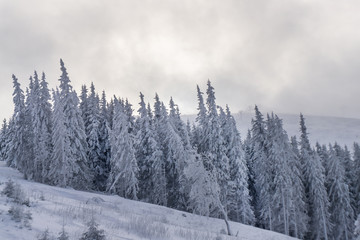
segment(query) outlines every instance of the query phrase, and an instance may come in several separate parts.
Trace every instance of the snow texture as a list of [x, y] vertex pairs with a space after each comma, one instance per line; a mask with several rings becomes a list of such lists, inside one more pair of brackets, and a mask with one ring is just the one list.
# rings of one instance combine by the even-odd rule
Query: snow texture
[[195, 239], [201, 240], [216, 239], [229, 240], [236, 239], [245, 240], [272, 239], [280, 240], [295, 239], [281, 234], [260, 229], [234, 222], [230, 222], [232, 230], [238, 237], [225, 235], [226, 226], [223, 220], [195, 215], [155, 205], [129, 200], [115, 196], [78, 191], [68, 188], [59, 188], [24, 180], [21, 173], [14, 169], [6, 167], [4, 162], [0, 162], [0, 192], [5, 187], [5, 183], [10, 179], [19, 184], [30, 201], [30, 207], [24, 206], [25, 210], [32, 213], [31, 230], [12, 220], [8, 212], [12, 205], [6, 196], [0, 194], [0, 239], [7, 240], [35, 239], [47, 229], [50, 235], [58, 237], [64, 227], [65, 231], [69, 234], [70, 239], [79, 239], [88, 229], [87, 224], [93, 216], [99, 225], [98, 229], [105, 231], [106, 239], [111, 240], [170, 239], [176, 240], [184, 239], [188, 240]]

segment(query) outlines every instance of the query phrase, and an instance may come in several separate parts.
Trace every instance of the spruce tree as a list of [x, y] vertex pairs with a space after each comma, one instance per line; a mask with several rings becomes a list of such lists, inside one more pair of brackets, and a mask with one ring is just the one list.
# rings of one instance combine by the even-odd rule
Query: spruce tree
[[13, 95], [14, 111], [11, 122], [12, 122], [11, 127], [11, 139], [9, 143], [9, 151], [7, 159], [7, 165], [11, 167], [15, 167], [21, 171], [25, 168], [25, 142], [24, 138], [25, 138], [24, 134], [25, 128], [25, 102], [24, 104], [25, 97], [23, 91], [20, 86], [18, 80], [15, 75], [12, 75], [13, 81], [14, 90]]
[[226, 211], [227, 204], [227, 200], [229, 175], [229, 160], [226, 154], [226, 149], [225, 142], [222, 131], [223, 131], [217, 110], [216, 100], [214, 88], [212, 86], [210, 80], [207, 83], [207, 97], [206, 101], [207, 109], [207, 124], [203, 127], [204, 131], [203, 133], [205, 152], [212, 161], [214, 165], [217, 172], [217, 180], [220, 187], [220, 199]]
[[271, 164], [268, 160], [267, 156], [266, 139], [267, 135], [262, 113], [259, 111], [257, 106], [255, 106], [255, 119], [252, 120], [251, 139], [251, 150], [252, 150], [250, 162], [250, 167], [254, 173], [255, 193], [255, 213], [258, 221], [258, 225], [266, 229], [273, 230], [273, 226], [274, 216], [272, 216], [271, 195], [271, 185], [272, 181]]
[[190, 144], [190, 140], [189, 133], [185, 124], [181, 118], [179, 109], [177, 105], [176, 105], [171, 97], [169, 105], [170, 108], [169, 113], [169, 120], [172, 126], [175, 131], [180, 137], [183, 143], [184, 147], [184, 148], [188, 149], [191, 147]]
[[50, 93], [48, 88], [48, 84], [46, 80], [45, 73], [42, 73], [42, 76], [40, 84], [40, 96], [41, 108], [40, 113], [42, 117], [41, 125], [41, 129], [40, 139], [42, 151], [43, 158], [42, 159], [42, 182], [47, 181], [46, 177], [49, 171], [50, 165], [49, 167], [52, 149], [51, 141], [51, 137], [52, 121], [51, 123], [52, 115], [52, 106], [50, 102], [51, 98]]
[[85, 115], [86, 131], [87, 136], [88, 154], [88, 158], [94, 177], [93, 183], [96, 190], [103, 189], [104, 183], [104, 170], [105, 166], [104, 159], [101, 158], [100, 132], [100, 105], [98, 96], [96, 95], [95, 88], [93, 83], [91, 83], [90, 92], [89, 96], [86, 100], [87, 112]]
[[237, 129], [235, 120], [231, 114], [230, 110], [228, 106], [226, 106], [226, 114], [221, 109], [221, 115], [224, 120], [223, 129], [223, 134], [225, 141], [226, 148], [226, 153], [229, 160], [229, 176], [228, 204], [228, 211], [230, 220], [232, 220], [251, 225], [255, 223], [255, 220], [253, 210], [250, 204], [250, 198], [248, 186], [248, 171], [246, 163], [245, 156], [241, 142], [240, 134]]
[[201, 137], [205, 135], [205, 132], [208, 126], [207, 110], [206, 109], [203, 98], [203, 94], [200, 89], [198, 85], [197, 88], [198, 108], [197, 107], [198, 113], [196, 119], [197, 126], [195, 128], [194, 126], [193, 135], [193, 144], [192, 144], [199, 154], [203, 154], [208, 151], [207, 150], [205, 138]]
[[50, 166], [49, 166], [52, 148], [51, 143], [51, 113], [52, 115], [51, 109], [49, 89], [48, 88], [44, 72], [42, 75], [41, 83], [39, 80], [36, 71], [34, 77], [34, 85], [32, 97], [33, 101], [32, 112], [33, 125], [34, 141], [34, 153], [36, 153], [34, 156], [34, 180], [45, 183], [46, 179]]
[[78, 240], [105, 240], [106, 238], [104, 231], [105, 230], [100, 230], [98, 229], [98, 225], [95, 220], [94, 217], [92, 217], [88, 224], [88, 230], [82, 234], [82, 237]]
[[[220, 201], [220, 188], [217, 182], [215, 167], [212, 165], [211, 160], [204, 157], [202, 160], [200, 155], [196, 155], [189, 163], [185, 169], [185, 174], [191, 187], [189, 198], [188, 210], [192, 211], [193, 213], [198, 214], [204, 216], [209, 216], [214, 211], [218, 209], [221, 204]], [[207, 166], [206, 168], [204, 165], [205, 161]]]
[[292, 204], [290, 204], [290, 211], [291, 213], [289, 221], [290, 235], [291, 235], [297, 238], [303, 239], [306, 234], [308, 230], [308, 219], [306, 199], [304, 184], [304, 178], [301, 165], [300, 158], [300, 154], [296, 137], [292, 136], [290, 141], [291, 149], [289, 152], [289, 164], [291, 172], [292, 185], [291, 192]]
[[99, 142], [100, 148], [99, 163], [97, 170], [97, 176], [95, 176], [99, 190], [104, 191], [106, 190], [106, 183], [110, 170], [111, 149], [110, 142], [110, 129], [108, 111], [107, 106], [106, 95], [103, 90], [102, 97], [100, 103], [100, 111]]
[[167, 189], [167, 206], [179, 209], [184, 205], [183, 198], [181, 192], [180, 182], [184, 166], [188, 157], [187, 152], [180, 137], [170, 122], [166, 107], [159, 99], [157, 94], [155, 98], [154, 111], [154, 125], [156, 130], [163, 155], [163, 162], [165, 165], [166, 189]]
[[[24, 125], [24, 130], [23, 134], [24, 136], [24, 140], [23, 144], [25, 149], [23, 159], [24, 157], [24, 164], [21, 171], [24, 175], [24, 179], [34, 179], [35, 166], [34, 161], [34, 146], [35, 142], [33, 128], [33, 123], [32, 112], [36, 104], [37, 106], [36, 100], [37, 96], [38, 96], [34, 88], [35, 88], [33, 78], [30, 76], [29, 88], [26, 88], [26, 98], [25, 103], [24, 120], [25, 118]], [[35, 76], [37, 79], [37, 84], [38, 82], [38, 78], [35, 72]], [[36, 87], [38, 88], [38, 83]]]
[[[245, 162], [248, 170], [248, 186], [250, 198], [250, 202], [252, 207], [254, 211], [254, 217], [255, 215], [255, 202], [256, 198], [255, 179], [254, 170], [252, 162], [251, 163], [253, 154], [251, 139], [251, 132], [252, 131], [248, 130], [246, 139], [244, 141], [243, 145]], [[255, 216], [255, 221], [257, 220]]]
[[52, 118], [53, 127], [52, 132], [52, 142], [53, 148], [50, 165], [51, 167], [49, 171], [48, 178], [49, 183], [58, 186], [65, 187], [71, 185], [71, 180], [73, 173], [71, 168], [76, 168], [72, 159], [70, 148], [70, 143], [68, 137], [68, 130], [65, 125], [65, 116], [63, 110], [63, 103], [60, 99], [60, 95], [58, 89], [55, 91], [53, 91], [53, 98], [54, 106]]
[[7, 141], [9, 129], [8, 126], [6, 118], [5, 120], [4, 118], [0, 133], [0, 161], [6, 161], [7, 157]]
[[344, 239], [348, 240], [353, 238], [353, 231], [354, 227], [353, 224], [355, 220], [353, 210], [351, 204], [350, 193], [348, 185], [346, 183], [345, 169], [342, 163], [342, 150], [339, 145], [335, 143], [334, 147], [330, 146], [329, 150], [330, 154], [329, 161], [329, 171], [328, 175], [329, 183], [329, 190], [330, 208], [329, 208], [333, 225], [332, 233], [331, 235], [336, 239]]
[[76, 94], [72, 89], [67, 71], [62, 60], [60, 60], [61, 70], [62, 73], [60, 79], [60, 92], [54, 96], [58, 103], [55, 102], [57, 110], [54, 117], [53, 135], [54, 147], [53, 162], [58, 165], [61, 164], [65, 164], [64, 168], [66, 172], [61, 173], [62, 177], [67, 176], [65, 181], [62, 179], [55, 179], [55, 182], [61, 182], [61, 185], [70, 186], [76, 189], [91, 189], [91, 185], [92, 175], [89, 168], [89, 164], [87, 156], [88, 148], [87, 144], [84, 124], [79, 107], [79, 100]]
[[145, 102], [144, 101], [144, 95], [140, 92], [140, 107], [138, 111], [139, 115], [138, 119], [136, 121], [136, 127], [138, 130], [136, 137], [135, 147], [136, 149], [136, 157], [139, 169], [139, 198], [145, 201], [161, 205], [166, 205], [166, 183], [164, 165], [161, 165], [162, 157], [162, 153], [158, 142], [157, 142], [151, 117], [149, 117]]
[[327, 182], [327, 178], [329, 169], [329, 158], [328, 151], [326, 145], [319, 145], [321, 144], [317, 142], [315, 146], [316, 152], [319, 156], [321, 160], [321, 162], [324, 168], [325, 172], [325, 178], [326, 180], [325, 184], [328, 190]]
[[303, 165], [305, 187], [305, 191], [307, 195], [308, 199], [307, 199], [309, 206], [308, 210], [309, 214], [309, 219], [310, 233], [311, 238], [316, 239], [323, 239], [328, 240], [331, 233], [331, 228], [332, 226], [330, 221], [329, 206], [329, 201], [326, 190], [325, 185], [325, 171], [321, 163], [321, 160], [317, 153], [312, 150], [310, 144], [308, 137], [307, 129], [305, 124], [305, 120], [302, 114], [300, 114], [300, 129], [301, 133], [300, 144], [300, 154]]
[[88, 97], [88, 90], [85, 84], [81, 86], [80, 101], [79, 107], [80, 109], [82, 118], [84, 123], [84, 124], [86, 130], [89, 123], [89, 119], [88, 114], [89, 114]]
[[347, 146], [345, 145], [341, 152], [342, 152], [342, 162], [345, 172], [345, 181], [349, 188], [350, 199], [351, 201], [351, 205], [354, 210], [356, 209], [356, 188], [355, 179], [354, 162], [352, 158], [351, 159], [351, 154]]
[[109, 175], [107, 188], [109, 192], [115, 193], [123, 197], [136, 200], [137, 199], [138, 183], [137, 175], [139, 170], [137, 164], [135, 156], [135, 150], [133, 144], [133, 140], [129, 133], [129, 125], [127, 118], [123, 105], [119, 102], [115, 101], [114, 117], [113, 122], [113, 129], [111, 133], [111, 138], [110, 142], [111, 146], [111, 158], [110, 162], [111, 170]]
[[135, 121], [135, 116], [134, 118], [133, 113], [132, 104], [127, 100], [129, 99], [125, 99], [124, 104], [124, 111], [127, 117], [127, 121], [129, 124], [129, 128], [128, 130], [130, 134], [134, 135]]
[[267, 125], [267, 131], [266, 146], [268, 153], [267, 160], [270, 165], [268, 170], [273, 172], [273, 176], [269, 178], [273, 179], [272, 185], [270, 188], [270, 205], [273, 211], [272, 215], [275, 216], [272, 223], [274, 230], [285, 234], [289, 236], [289, 221], [291, 213], [291, 206], [293, 205], [293, 201], [291, 192], [292, 186], [292, 176], [289, 161], [290, 155], [290, 148], [287, 137], [282, 127], [282, 121], [276, 116], [272, 114], [270, 118], [268, 114]]
[[354, 171], [354, 182], [355, 190], [354, 188], [355, 207], [355, 211], [356, 215], [359, 215], [360, 213], [360, 147], [358, 143], [354, 143], [353, 149], [353, 153]]
[[179, 187], [178, 193], [177, 199], [178, 197], [177, 209], [182, 210], [186, 210], [189, 193], [190, 189], [189, 189], [186, 177], [184, 173], [184, 169], [190, 159], [193, 159], [196, 152], [193, 149], [190, 143], [189, 133], [185, 124], [181, 118], [179, 107], [175, 104], [172, 98], [170, 100], [169, 120], [170, 126], [173, 132], [174, 136], [174, 144], [179, 145], [178, 138], [179, 136], [183, 146], [178, 146], [180, 153], [177, 154], [177, 158], [178, 158], [176, 166], [178, 173], [178, 179], [177, 179]]

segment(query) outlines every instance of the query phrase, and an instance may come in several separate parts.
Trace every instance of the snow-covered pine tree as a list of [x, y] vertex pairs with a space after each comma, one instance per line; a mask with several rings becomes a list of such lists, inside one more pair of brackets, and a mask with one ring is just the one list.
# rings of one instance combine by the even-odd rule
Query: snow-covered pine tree
[[[321, 160], [321, 162], [324, 168], [325, 172], [325, 179], [327, 178], [328, 172], [328, 163], [329, 159], [328, 152], [326, 145], [319, 145], [321, 144], [317, 142], [315, 145], [316, 152], [319, 156]], [[325, 184], [326, 186], [326, 183]]]
[[82, 118], [84, 123], [85, 129], [86, 130], [89, 123], [89, 119], [88, 115], [89, 111], [88, 102], [88, 90], [86, 85], [82, 85], [81, 87], [80, 100], [79, 108], [80, 108]]
[[184, 146], [184, 148], [188, 149], [191, 148], [189, 134], [185, 124], [181, 118], [180, 113], [178, 106], [174, 103], [173, 98], [171, 97], [169, 105], [170, 109], [169, 114], [169, 120], [172, 126], [178, 135], [180, 136]]
[[356, 215], [359, 215], [360, 213], [360, 147], [358, 143], [354, 143], [353, 148], [353, 153], [354, 171], [354, 182], [355, 190], [354, 188], [355, 198], [355, 211]]
[[159, 150], [157, 144], [156, 146], [154, 141], [153, 146], [155, 150], [155, 151], [151, 157], [153, 158], [151, 169], [152, 173], [150, 177], [150, 181], [153, 185], [154, 189], [150, 192], [149, 201], [152, 203], [164, 206], [167, 206], [168, 202], [167, 182], [165, 170], [165, 164], [163, 160], [163, 154], [161, 150]]
[[171, 97], [170, 101], [169, 122], [172, 128], [175, 132], [180, 138], [182, 142], [183, 146], [183, 153], [179, 158], [178, 164], [177, 166], [179, 174], [178, 180], [180, 186], [178, 199], [178, 204], [177, 208], [181, 210], [186, 210], [187, 206], [188, 197], [190, 192], [190, 188], [188, 183], [184, 172], [184, 168], [188, 160], [193, 159], [196, 152], [191, 145], [189, 131], [186, 125], [181, 118], [179, 107], [175, 103]]
[[348, 240], [353, 238], [354, 222], [354, 213], [351, 204], [350, 194], [348, 185], [346, 184], [345, 171], [344, 167], [342, 163], [342, 159], [343, 155], [341, 147], [336, 143], [334, 146], [329, 146], [329, 170], [328, 174], [329, 186], [329, 193], [330, 207], [329, 209], [333, 226], [331, 236], [335, 239], [343, 239]]
[[111, 152], [111, 159], [110, 161], [111, 169], [108, 180], [108, 185], [107, 191], [118, 194], [120, 196], [131, 199], [137, 199], [138, 183], [137, 175], [139, 170], [137, 164], [135, 156], [135, 151], [134, 147], [133, 140], [129, 133], [129, 121], [128, 123], [127, 118], [123, 105], [119, 101], [115, 101], [114, 117], [113, 122], [113, 128], [110, 136]]
[[343, 159], [342, 163], [344, 167], [345, 173], [345, 181], [349, 188], [350, 199], [351, 201], [351, 205], [354, 211], [356, 208], [356, 190], [355, 179], [354, 162], [351, 157], [351, 154], [346, 144], [342, 150], [342, 159]]
[[255, 216], [255, 209], [254, 209], [256, 197], [255, 183], [254, 172], [253, 166], [251, 160], [252, 162], [252, 155], [253, 155], [251, 139], [251, 132], [252, 131], [248, 130], [246, 139], [244, 141], [243, 146], [245, 162], [248, 170], [248, 186], [250, 198], [251, 207], [253, 208], [254, 212], [255, 221], [257, 220]]
[[28, 138], [27, 148], [29, 152], [28, 161], [28, 177], [36, 181], [41, 181], [42, 168], [41, 159], [35, 155], [35, 150], [40, 150], [35, 146], [38, 144], [38, 140], [37, 135], [39, 134], [39, 130], [38, 126], [34, 126], [39, 122], [38, 117], [36, 113], [40, 102], [40, 81], [37, 73], [35, 70], [34, 74], [34, 78], [30, 77], [30, 83], [29, 87], [31, 92], [27, 92], [27, 96], [25, 104], [25, 109], [26, 107], [25, 113], [27, 125], [26, 130], [27, 140]]
[[107, 109], [107, 113], [109, 125], [110, 129], [114, 128], [113, 127], [114, 110], [114, 100], [115, 99], [111, 98], [109, 103], [108, 104]]
[[[195, 155], [194, 157], [185, 168], [185, 174], [191, 187], [189, 198], [188, 210], [196, 214], [204, 216], [208, 216], [221, 205], [220, 198], [220, 188], [217, 182], [216, 171], [210, 159], [205, 158], [205, 156], [202, 160], [200, 155]], [[207, 166], [204, 166], [205, 161]]]
[[101, 157], [100, 134], [100, 118], [101, 120], [100, 111], [100, 104], [99, 99], [95, 91], [94, 83], [91, 83], [90, 89], [90, 93], [86, 100], [86, 104], [83, 104], [87, 106], [87, 113], [85, 113], [86, 131], [87, 136], [88, 152], [88, 159], [90, 163], [90, 167], [93, 173], [94, 177], [93, 182], [94, 188], [98, 190], [103, 189], [105, 183], [104, 180], [104, 169], [106, 164]]
[[229, 160], [226, 154], [226, 148], [225, 143], [222, 132], [223, 131], [218, 114], [214, 89], [212, 86], [210, 80], [207, 83], [207, 97], [206, 102], [208, 113], [207, 117], [208, 119], [208, 124], [203, 128], [205, 129], [204, 134], [205, 147], [206, 151], [209, 155], [210, 159], [212, 159], [214, 165], [217, 172], [217, 177], [218, 183], [220, 187], [220, 199], [226, 211], [227, 203], [227, 199], [229, 175]]
[[10, 160], [11, 155], [12, 143], [12, 141], [14, 137], [15, 132], [14, 117], [10, 118], [7, 125], [5, 134], [3, 134], [4, 140], [4, 145], [2, 149], [1, 150], [1, 155], [3, 159], [2, 160], [6, 162], [7, 165], [11, 167], [15, 167], [14, 165], [10, 165], [14, 163], [13, 162], [11, 158]]
[[4, 118], [3, 123], [0, 132], [0, 161], [6, 161], [7, 157], [7, 145], [8, 127], [7, 120], [5, 119]]
[[289, 235], [289, 220], [291, 213], [290, 206], [294, 205], [291, 192], [292, 186], [291, 171], [289, 163], [290, 153], [290, 147], [288, 143], [288, 139], [282, 127], [282, 121], [276, 116], [272, 114], [270, 118], [268, 114], [267, 123], [267, 137], [265, 142], [268, 154], [267, 159], [268, 163], [270, 163], [268, 171], [274, 175], [269, 178], [273, 179], [270, 188], [270, 205], [274, 216], [272, 224], [275, 231]]
[[176, 132], [176, 131], [170, 123], [166, 108], [162, 102], [161, 103], [158, 96], [157, 93], [155, 97], [154, 112], [154, 126], [158, 136], [158, 141], [160, 144], [163, 158], [163, 162], [165, 165], [166, 187], [167, 189], [167, 206], [170, 207], [179, 209], [184, 205], [183, 198], [181, 192], [180, 182], [183, 169], [185, 165], [188, 155], [187, 149], [185, 149], [182, 141], [180, 136]]
[[51, 98], [50, 93], [48, 87], [48, 83], [46, 80], [45, 74], [43, 71], [40, 86], [40, 91], [41, 113], [42, 117], [41, 122], [41, 131], [40, 138], [43, 158], [42, 159], [42, 182], [47, 181], [46, 177], [48, 174], [50, 168], [49, 164], [50, 164], [52, 149], [51, 139], [52, 119], [52, 107], [50, 102]]
[[99, 158], [101, 163], [98, 167], [98, 173], [97, 177], [98, 181], [98, 186], [99, 190], [104, 191], [106, 190], [106, 183], [110, 170], [111, 149], [110, 142], [110, 129], [109, 120], [106, 97], [105, 91], [102, 92], [102, 97], [100, 101], [100, 119], [99, 134], [100, 154]]
[[52, 141], [53, 149], [52, 153], [49, 173], [47, 177], [49, 183], [58, 186], [65, 187], [71, 185], [70, 183], [73, 173], [72, 168], [77, 168], [74, 166], [75, 162], [71, 159], [70, 144], [68, 136], [69, 135], [68, 130], [65, 125], [65, 119], [63, 103], [60, 98], [60, 95], [58, 89], [55, 91], [53, 91], [53, 108], [52, 121], [53, 125], [52, 132]]
[[124, 104], [124, 111], [127, 117], [127, 120], [129, 124], [129, 132], [133, 137], [134, 133], [133, 133], [135, 126], [135, 116], [134, 118], [133, 113], [132, 104], [127, 100], [129, 99], [125, 99]]
[[43, 72], [41, 82], [39, 81], [37, 73], [35, 71], [34, 78], [34, 84], [32, 96], [33, 103], [32, 110], [32, 120], [33, 124], [34, 144], [34, 163], [34, 180], [39, 182], [46, 183], [46, 177], [48, 173], [51, 154], [52, 149], [51, 142], [51, 113], [50, 95], [45, 76]]
[[[32, 76], [30, 76], [29, 88], [26, 88], [26, 95], [24, 115], [24, 130], [23, 134], [24, 138], [24, 147], [25, 149], [23, 159], [24, 157], [24, 164], [20, 171], [24, 174], [24, 179], [34, 179], [34, 173], [35, 169], [34, 162], [34, 137], [33, 126], [32, 111], [34, 107], [37, 96], [35, 96], [34, 87], [34, 82]], [[36, 78], [38, 78], [37, 75], [36, 73]]]
[[7, 160], [7, 165], [11, 167], [15, 167], [21, 171], [25, 168], [25, 161], [24, 157], [25, 149], [24, 135], [25, 123], [25, 102], [24, 104], [25, 97], [23, 91], [20, 86], [18, 80], [15, 75], [12, 75], [14, 91], [13, 94], [14, 112], [12, 118], [10, 126], [11, 126], [11, 139], [9, 142], [9, 150]]
[[302, 114], [300, 114], [300, 130], [301, 134], [300, 141], [300, 151], [301, 161], [303, 165], [305, 188], [307, 199], [309, 206], [308, 210], [309, 216], [309, 234], [312, 239], [323, 239], [328, 240], [331, 233], [331, 228], [332, 226], [330, 221], [329, 206], [329, 201], [325, 186], [325, 180], [324, 169], [321, 163], [321, 160], [317, 153], [312, 150], [310, 144], [304, 118]]
[[[169, 188], [173, 186], [168, 184], [169, 179], [171, 183], [174, 183], [174, 172], [176, 175], [176, 171], [172, 171], [170, 176], [170, 172], [166, 170], [175, 165], [169, 161], [173, 160], [166, 155], [171, 155], [169, 154], [165, 155], [166, 142], [167, 134], [168, 134], [167, 129], [167, 114], [166, 109], [162, 109], [162, 103], [159, 98], [157, 92], [154, 99], [155, 100], [154, 105], [154, 113], [152, 114], [150, 110], [150, 105], [148, 105], [148, 111], [149, 117], [153, 118], [154, 130], [156, 133], [156, 139], [159, 145], [159, 148], [161, 152], [161, 161], [154, 161], [153, 168], [157, 175], [158, 175], [159, 179], [154, 185], [158, 187], [157, 191], [159, 191], [161, 195], [161, 199], [166, 205], [164, 206], [169, 206], [169, 192], [170, 194]], [[165, 192], [163, 191], [165, 182]], [[172, 188], [172, 196], [174, 191]], [[164, 196], [167, 196], [165, 201]]]
[[[56, 118], [59, 118], [60, 113], [55, 116], [53, 129], [54, 128], [53, 138], [58, 138], [59, 130], [63, 128], [65, 140], [61, 140], [62, 142], [58, 143], [60, 149], [56, 150], [54, 144], [54, 152], [57, 151], [54, 161], [57, 162], [61, 161], [61, 156], [66, 155], [67, 160], [67, 164], [71, 164], [69, 166], [65, 166], [66, 172], [70, 178], [66, 180], [66, 185], [70, 186], [76, 189], [90, 189], [91, 187], [92, 174], [89, 168], [89, 163], [87, 157], [88, 148], [87, 144], [84, 124], [79, 107], [79, 100], [76, 93], [72, 89], [67, 71], [62, 60], [60, 60], [61, 70], [62, 73], [60, 79], [60, 91], [57, 98], [59, 103], [58, 107], [62, 108], [57, 112], [62, 112], [63, 118], [60, 122], [60, 126], [55, 126]], [[63, 151], [63, 153], [59, 153], [59, 151]], [[54, 141], [60, 141], [55, 139]], [[60, 146], [66, 146], [66, 148]]]
[[139, 199], [152, 203], [162, 205], [166, 205], [166, 181], [164, 169], [166, 165], [162, 164], [162, 152], [160, 151], [160, 147], [156, 139], [154, 128], [152, 120], [149, 116], [144, 99], [144, 95], [140, 92], [140, 107], [138, 111], [139, 115], [136, 121], [136, 126], [137, 132], [135, 145], [136, 153], [136, 157], [139, 169]]
[[232, 235], [226, 211], [220, 200], [220, 187], [217, 182], [217, 172], [214, 165], [212, 164], [212, 160], [203, 155], [195, 154], [190, 157], [188, 163], [184, 169], [184, 174], [186, 178], [188, 183], [191, 187], [189, 195], [188, 206], [188, 210], [200, 215], [206, 216], [210, 216], [216, 213], [220, 213], [225, 222], [227, 227], [228, 235]]
[[255, 224], [255, 219], [253, 210], [250, 204], [250, 198], [248, 186], [248, 171], [246, 163], [245, 156], [241, 143], [240, 134], [237, 129], [235, 120], [231, 114], [229, 107], [226, 105], [226, 114], [221, 108], [220, 117], [223, 123], [223, 135], [225, 142], [227, 156], [229, 160], [229, 171], [230, 179], [229, 177], [228, 204], [228, 213], [229, 219], [235, 221], [250, 225]]
[[327, 158], [326, 154], [327, 150], [325, 151], [322, 150], [322, 147], [319, 142], [316, 142], [315, 144], [315, 148], [316, 152], [319, 156], [321, 160], [321, 163], [325, 169], [326, 171], [326, 162]]
[[291, 235], [297, 238], [303, 239], [306, 234], [308, 230], [308, 223], [309, 219], [307, 213], [307, 208], [305, 192], [304, 183], [303, 185], [304, 179], [300, 158], [300, 154], [297, 141], [296, 136], [292, 136], [290, 141], [291, 147], [290, 155], [288, 160], [291, 172], [292, 185], [291, 192], [292, 204], [290, 204], [290, 210], [291, 214], [289, 220], [290, 235]]
[[200, 89], [198, 85], [197, 87], [198, 109], [197, 107], [198, 113], [196, 119], [197, 126], [194, 126], [193, 130], [193, 134], [192, 145], [197, 151], [200, 154], [204, 154], [207, 150], [205, 143], [205, 139], [201, 136], [205, 136], [205, 131], [208, 126], [207, 111], [204, 102], [203, 98], [203, 94]]
[[82, 237], [78, 240], [105, 240], [106, 238], [104, 230], [99, 230], [98, 228], [98, 224], [95, 220], [93, 216], [90, 221], [89, 221], [87, 225], [88, 225], [88, 230], [82, 234]]
[[256, 217], [258, 221], [257, 225], [266, 229], [273, 230], [273, 226], [274, 216], [272, 216], [271, 195], [271, 186], [272, 180], [271, 165], [267, 158], [267, 154], [266, 141], [267, 134], [263, 117], [262, 113], [259, 111], [257, 106], [255, 106], [255, 119], [252, 120], [251, 139], [251, 150], [252, 150], [250, 162], [250, 168], [254, 172], [255, 194], [255, 211]]

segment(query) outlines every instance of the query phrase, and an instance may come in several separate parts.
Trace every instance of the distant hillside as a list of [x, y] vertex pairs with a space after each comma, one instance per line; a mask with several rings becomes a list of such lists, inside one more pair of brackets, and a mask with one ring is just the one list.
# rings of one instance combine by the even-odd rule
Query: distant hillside
[[[360, 119], [334, 117], [318, 116], [310, 116], [304, 115], [309, 134], [310, 141], [314, 146], [317, 141], [323, 144], [333, 143], [336, 142], [341, 145], [347, 145], [351, 151], [354, 142], [360, 142]], [[299, 136], [299, 115], [293, 114], [276, 114], [283, 120], [284, 128], [287, 132], [289, 136]], [[251, 120], [254, 116], [254, 112], [242, 112], [234, 114], [234, 116], [239, 130], [241, 134], [242, 139], [246, 138], [247, 131], [251, 126]], [[189, 119], [190, 121], [194, 121], [196, 116], [194, 115], [185, 115], [183, 119]], [[266, 118], [266, 113], [263, 113], [265, 120]]]

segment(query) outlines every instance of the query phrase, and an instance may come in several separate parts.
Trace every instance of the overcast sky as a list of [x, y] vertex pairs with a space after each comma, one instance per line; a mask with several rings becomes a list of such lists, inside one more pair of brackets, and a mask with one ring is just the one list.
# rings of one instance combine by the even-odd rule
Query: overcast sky
[[263, 111], [273, 110], [279, 113], [299, 113], [360, 118], [360, 0], [339, 1], [325, 0], [232, 0], [215, 1], [207, 0], [158, 1], [104, 0], [62, 0], [40, 1], [0, 0], [0, 117], [10, 117], [12, 110], [12, 74], [17, 75], [23, 88], [27, 86], [29, 77], [34, 71], [45, 72], [51, 88], [57, 85], [60, 74], [59, 59], [63, 59], [74, 87], [79, 92], [82, 84], [90, 85], [93, 81], [98, 92], [105, 90], [109, 97], [114, 94], [129, 99], [137, 110], [140, 91], [144, 93], [146, 100], [152, 102], [156, 91], [166, 104], [172, 95], [182, 113], [197, 113], [196, 84], [205, 92], [207, 78], [212, 81], [219, 105], [229, 104], [233, 112], [250, 109], [257, 103]]

